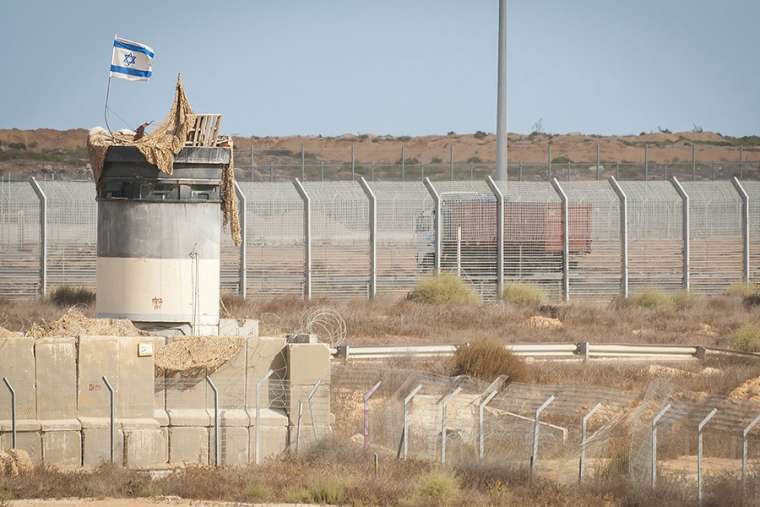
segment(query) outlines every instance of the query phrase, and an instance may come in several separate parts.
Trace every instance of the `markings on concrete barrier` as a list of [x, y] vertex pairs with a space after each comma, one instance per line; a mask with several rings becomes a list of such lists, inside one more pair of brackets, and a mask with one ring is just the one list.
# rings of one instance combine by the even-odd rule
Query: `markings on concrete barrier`
[[138, 357], [149, 357], [153, 356], [153, 343], [138, 343]]

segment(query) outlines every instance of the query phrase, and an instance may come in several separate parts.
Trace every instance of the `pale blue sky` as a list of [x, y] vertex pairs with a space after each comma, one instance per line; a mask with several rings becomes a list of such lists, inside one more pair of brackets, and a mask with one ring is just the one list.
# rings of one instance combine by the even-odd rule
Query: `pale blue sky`
[[[0, 128], [84, 128], [103, 124], [103, 106], [113, 33], [151, 45], [156, 52], [153, 78], [148, 84], [114, 80], [111, 105], [133, 128], [143, 120], [160, 120], [168, 108], [177, 72], [181, 72], [196, 112], [223, 112], [225, 133], [264, 135], [368, 133], [406, 135], [495, 130], [496, 69], [498, 0], [306, 0], [202, 2], [1, 0], [0, 10], [1, 69]], [[754, 0], [509, 0], [509, 131], [526, 133], [540, 117], [547, 132], [636, 133], [664, 128], [687, 131], [695, 124], [733, 136], [760, 133], [760, 1]], [[126, 126], [113, 116], [112, 127]]]

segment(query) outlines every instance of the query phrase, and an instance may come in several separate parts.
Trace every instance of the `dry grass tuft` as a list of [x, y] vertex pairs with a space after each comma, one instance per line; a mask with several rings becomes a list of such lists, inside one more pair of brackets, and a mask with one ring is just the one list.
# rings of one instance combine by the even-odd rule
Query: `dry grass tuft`
[[449, 273], [441, 273], [441, 275], [422, 278], [417, 283], [415, 289], [410, 292], [407, 296], [408, 301], [430, 304], [463, 304], [478, 303], [478, 298], [469, 285], [459, 277]]
[[458, 347], [453, 358], [453, 375], [465, 375], [490, 381], [501, 375], [507, 375], [513, 381], [522, 381], [528, 377], [528, 369], [523, 360], [505, 349], [503, 345], [497, 342], [488, 340], [481, 340]]
[[502, 296], [504, 300], [514, 305], [532, 307], [537, 307], [543, 303], [545, 296], [543, 290], [534, 285], [521, 283], [513, 283], [515, 284], [510, 284], [505, 288]]
[[734, 283], [728, 287], [726, 291], [726, 295], [732, 297], [745, 298], [753, 296], [758, 294], [758, 288], [755, 284], [739, 283]]
[[441, 469], [435, 469], [421, 475], [417, 478], [417, 485], [410, 499], [410, 505], [429, 505], [433, 506], [457, 504], [459, 503], [461, 492], [459, 481], [456, 476], [445, 470]]

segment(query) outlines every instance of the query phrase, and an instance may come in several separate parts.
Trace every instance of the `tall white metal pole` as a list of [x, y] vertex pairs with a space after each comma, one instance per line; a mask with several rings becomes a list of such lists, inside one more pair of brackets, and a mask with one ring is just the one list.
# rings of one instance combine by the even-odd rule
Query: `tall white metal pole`
[[499, 0], [499, 23], [498, 46], [498, 70], [497, 93], [497, 142], [496, 165], [496, 181], [506, 181], [508, 173], [507, 119], [507, 0]]

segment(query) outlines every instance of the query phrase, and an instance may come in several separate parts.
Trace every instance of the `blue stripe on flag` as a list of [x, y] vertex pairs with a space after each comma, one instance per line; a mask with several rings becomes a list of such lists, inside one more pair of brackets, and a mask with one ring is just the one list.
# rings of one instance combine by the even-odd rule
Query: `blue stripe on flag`
[[152, 76], [152, 71], [143, 71], [125, 67], [113, 65], [112, 64], [109, 71], [114, 72], [126, 74], [139, 77], [144, 77], [148, 78]]
[[126, 43], [116, 40], [114, 40], [113, 46], [118, 48], [125, 49], [142, 53], [151, 58], [155, 57], [155, 53], [144, 47]]

